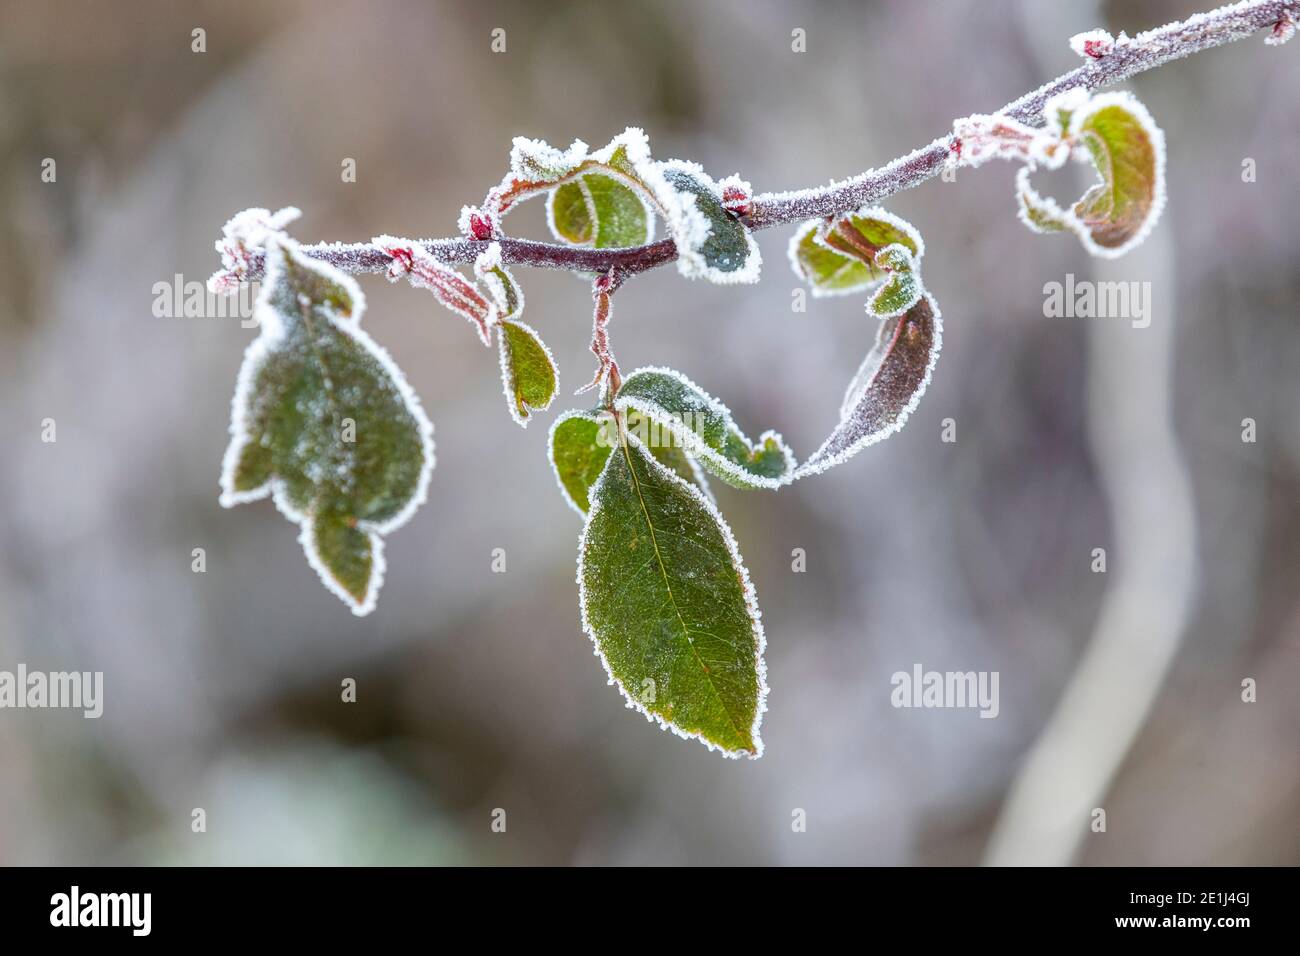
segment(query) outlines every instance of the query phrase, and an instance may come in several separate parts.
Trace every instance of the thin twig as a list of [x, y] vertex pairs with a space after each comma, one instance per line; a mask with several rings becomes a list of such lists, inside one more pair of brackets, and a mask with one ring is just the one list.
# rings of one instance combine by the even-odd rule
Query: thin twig
[[[1042, 107], [1051, 95], [1082, 85], [1091, 90], [1122, 82], [1136, 75], [1188, 55], [1248, 37], [1287, 18], [1300, 19], [1300, 0], [1245, 0], [1145, 32], [1003, 107], [999, 112], [1030, 125], [1042, 125]], [[847, 212], [904, 191], [940, 174], [951, 153], [954, 141], [950, 133], [887, 164], [841, 182], [796, 192], [762, 194], [754, 197], [752, 212], [741, 220], [753, 230]], [[595, 249], [520, 239], [501, 239], [504, 263], [581, 272], [604, 272], [617, 267], [625, 278], [677, 259], [676, 243], [668, 239], [641, 246], [615, 249]], [[392, 257], [371, 244], [324, 243], [303, 247], [303, 252], [352, 274], [385, 272]], [[420, 242], [438, 260], [449, 263], [471, 263], [489, 244], [487, 240], [452, 238]], [[244, 277], [249, 280], [261, 278], [262, 262], [255, 254]]]

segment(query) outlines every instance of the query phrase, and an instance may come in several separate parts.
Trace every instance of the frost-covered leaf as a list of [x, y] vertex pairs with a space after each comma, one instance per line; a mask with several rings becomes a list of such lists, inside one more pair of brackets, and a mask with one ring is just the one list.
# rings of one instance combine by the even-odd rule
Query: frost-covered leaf
[[681, 441], [674, 440], [668, 429], [663, 428], [633, 408], [628, 408], [625, 414], [625, 426], [658, 461], [678, 476], [696, 486], [710, 502], [716, 504], [706, 473], [696, 458], [689, 452]]
[[274, 231], [258, 238], [266, 257], [266, 270], [255, 309], [261, 332], [246, 352], [232, 406], [231, 438], [221, 475], [222, 503], [226, 507], [271, 495], [282, 513], [302, 527], [300, 539], [310, 563], [327, 587], [361, 615], [373, 609], [383, 576], [382, 536], [403, 524], [422, 501], [434, 462], [432, 428], [409, 385], [388, 356], [358, 325], [365, 302], [354, 281], [331, 266], [303, 255], [294, 241]]
[[1163, 134], [1142, 104], [1128, 93], [1108, 93], [1094, 97], [1071, 117], [1071, 137], [1088, 151], [1101, 179], [1075, 204], [1073, 211], [1084, 227], [1081, 237], [1092, 253], [1107, 257], [1118, 257], [1141, 242], [1158, 217], [1165, 199], [1165, 151]]
[[570, 243], [598, 248], [632, 247], [644, 244], [653, 238], [653, 213], [641, 193], [613, 177], [599, 173], [587, 173], [552, 190], [548, 203], [548, 216], [554, 236]]
[[1016, 182], [1016, 195], [1021, 221], [1033, 231], [1046, 234], [1069, 230], [1069, 214], [1064, 210], [1050, 197], [1041, 196], [1030, 182], [1029, 175], [1030, 169], [1026, 166], [1018, 170]]
[[492, 304], [475, 283], [465, 278], [456, 270], [438, 261], [418, 243], [411, 240], [390, 236], [379, 236], [372, 240], [373, 244], [393, 258], [385, 275], [394, 283], [405, 276], [414, 287], [428, 289], [440, 304], [472, 322], [484, 346], [490, 346], [490, 327], [494, 319]]
[[791, 482], [796, 463], [793, 454], [779, 434], [773, 431], [764, 432], [754, 444], [737, 428], [728, 409], [690, 380], [674, 370], [662, 368], [641, 368], [625, 378], [615, 400], [615, 407], [621, 410], [635, 409], [644, 415], [644, 433], [637, 436], [645, 443], [669, 445], [682, 448], [711, 474], [738, 488], [776, 488]]
[[656, 461], [631, 434], [612, 453], [591, 492], [591, 508], [580, 540], [578, 570], [583, 623], [610, 677], [633, 707], [681, 736], [697, 739], [731, 757], [762, 755], [759, 727], [765, 706], [764, 638], [755, 594], [732, 534], [718, 512], [700, 491]]
[[906, 313], [883, 320], [878, 330], [876, 342], [849, 386], [842, 404], [839, 424], [819, 449], [798, 468], [795, 478], [819, 473], [844, 461], [862, 449], [887, 437], [902, 427], [927, 386], [941, 346], [942, 330], [939, 310], [932, 297], [927, 294]]
[[866, 311], [875, 318], [884, 318], [902, 313], [911, 308], [920, 299], [923, 289], [912, 253], [901, 244], [893, 244], [881, 249], [876, 255], [875, 264], [887, 272], [888, 278], [866, 304]]
[[586, 514], [589, 508], [589, 490], [600, 474], [617, 440], [612, 416], [596, 411], [569, 411], [557, 417], [550, 431], [549, 442], [550, 459], [558, 483], [568, 504], [581, 514]]
[[673, 161], [659, 164], [660, 177], [670, 189], [659, 188], [656, 193], [665, 207], [669, 230], [678, 246], [679, 270], [689, 277], [701, 276], [718, 283], [728, 284], [758, 281], [762, 257], [749, 230], [725, 206], [721, 190], [697, 164]]
[[755, 241], [740, 219], [751, 207], [752, 189], [736, 175], [716, 184], [698, 165], [679, 161], [659, 163], [652, 160], [644, 131], [630, 127], [603, 148], [593, 152], [579, 140], [562, 152], [539, 140], [515, 139], [510, 170], [500, 183], [490, 190], [481, 206], [462, 209], [460, 224], [464, 234], [480, 238], [485, 230], [496, 236], [501, 218], [522, 201], [544, 192], [549, 194], [548, 220], [555, 237], [570, 243], [606, 248], [642, 245], [654, 237], [654, 214], [661, 216], [678, 248], [677, 262], [680, 273], [721, 283], [756, 282], [762, 261]]
[[[1026, 163], [1017, 175], [1016, 192], [1021, 221], [1036, 232], [1074, 232], [1092, 255], [1110, 258], [1121, 256], [1142, 241], [1158, 219], [1165, 201], [1165, 138], [1144, 106], [1129, 93], [1120, 92], [1092, 95], [1080, 85], [1049, 98], [1043, 108], [1045, 128], [1039, 130], [1002, 115], [968, 117], [954, 124], [955, 143], [963, 165], [977, 165], [993, 157], [1016, 159]], [[1101, 180], [1067, 210], [1038, 193], [1029, 182], [1028, 173], [1040, 167], [1058, 168], [1067, 157], [1092, 162]], [[1108, 35], [1095, 31], [1075, 37], [1081, 53], [1100, 59], [1112, 52]], [[1112, 44], [1125, 46], [1128, 41], [1122, 36]]]
[[[908, 222], [879, 207], [866, 207], [853, 213], [827, 219], [812, 220], [802, 225], [791, 240], [788, 254], [795, 273], [810, 284], [815, 296], [840, 295], [866, 290], [883, 282], [894, 287], [887, 292], [882, 289], [869, 311], [878, 314], [887, 306], [899, 312], [913, 305], [922, 290], [918, 266], [924, 253], [924, 244], [918, 231]], [[892, 275], [906, 270], [907, 276]], [[897, 254], [900, 247], [906, 254]]]
[[526, 426], [533, 411], [543, 411], [549, 407], [558, 390], [558, 373], [551, 353], [533, 329], [525, 323], [506, 320], [499, 323], [500, 332], [498, 340], [503, 384], [511, 416], [521, 425]]

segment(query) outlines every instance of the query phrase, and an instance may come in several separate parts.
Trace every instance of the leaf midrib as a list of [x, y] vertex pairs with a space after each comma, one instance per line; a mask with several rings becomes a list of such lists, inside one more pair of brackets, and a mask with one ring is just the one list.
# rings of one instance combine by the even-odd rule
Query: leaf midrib
[[682, 627], [684, 636], [693, 656], [705, 677], [709, 687], [737, 737], [743, 743], [748, 742], [748, 735], [738, 727], [732, 714], [715, 684], [710, 669], [704, 664], [691, 638], [691, 632], [682, 615], [667, 574], [666, 566], [658, 545], [655, 528], [641, 490], [640, 483], [631, 456], [625, 433], [621, 442], [622, 449], [632, 480], [635, 491], [650, 534], [655, 561], [659, 567], [670, 601]]

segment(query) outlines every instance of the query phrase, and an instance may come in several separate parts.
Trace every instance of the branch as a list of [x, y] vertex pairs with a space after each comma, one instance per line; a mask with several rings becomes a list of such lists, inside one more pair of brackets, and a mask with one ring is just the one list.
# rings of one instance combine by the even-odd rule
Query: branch
[[[1300, 15], [1300, 0], [1244, 0], [1116, 42], [1107, 52], [1003, 107], [999, 112], [1032, 126], [1043, 125], [1042, 108], [1049, 97], [1073, 87], [1085, 86], [1091, 91], [1120, 82], [1174, 60], [1250, 36], [1262, 30], [1295, 21]], [[741, 220], [752, 230], [853, 211], [918, 185], [942, 172], [956, 142], [950, 133], [891, 162], [844, 181], [801, 191], [762, 194], [754, 197], [752, 212]], [[606, 272], [616, 267], [625, 278], [675, 260], [678, 252], [671, 238], [638, 247], [602, 250], [521, 239], [501, 239], [502, 259], [508, 264], [586, 272]], [[323, 243], [302, 248], [303, 252], [352, 274], [385, 272], [392, 258], [372, 244]], [[421, 245], [437, 260], [449, 263], [471, 263], [490, 243], [485, 240], [451, 238], [422, 241]], [[262, 276], [263, 262], [259, 255], [253, 255], [243, 279], [254, 280]]]

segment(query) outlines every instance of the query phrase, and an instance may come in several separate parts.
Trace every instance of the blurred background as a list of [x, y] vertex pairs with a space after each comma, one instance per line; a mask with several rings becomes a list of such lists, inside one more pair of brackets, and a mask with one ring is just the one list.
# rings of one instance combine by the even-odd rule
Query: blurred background
[[[717, 178], [739, 170], [761, 191], [817, 185], [882, 163], [1077, 66], [1067, 38], [1095, 25], [1133, 33], [1205, 8], [1195, 0], [1127, 2], [656, 3], [20, 2], [0, 2], [0, 498], [0, 669], [104, 671], [104, 717], [61, 711], [0, 711], [0, 863], [970, 864], [988, 861], [1102, 864], [1292, 864], [1300, 862], [1300, 316], [1298, 49], [1250, 39], [1168, 65], [1130, 83], [1168, 134], [1170, 207], [1148, 243], [1115, 264], [1090, 260], [1073, 238], [1032, 236], [1015, 220], [1010, 163], [963, 171], [890, 200], [927, 238], [926, 281], [945, 313], [945, 348], [931, 388], [903, 432], [824, 476], [771, 494], [716, 489], [759, 590], [768, 637], [769, 702], [761, 761], [727, 761], [626, 711], [580, 628], [574, 572], [579, 521], [558, 494], [544, 451], [552, 412], [524, 432], [505, 414], [495, 354], [425, 294], [364, 276], [368, 330], [402, 365], [437, 428], [438, 461], [427, 504], [386, 542], [389, 570], [377, 611], [359, 620], [320, 586], [288, 524], [267, 501], [223, 511], [216, 487], [236, 372], [253, 333], [235, 318], [154, 316], [154, 283], [203, 281], [219, 264], [212, 245], [227, 217], [248, 206], [300, 206], [299, 240], [453, 235], [458, 211], [500, 178], [513, 135], [602, 144], [629, 124], [645, 127], [655, 156], [695, 158]], [[784, 227], [758, 233], [766, 265], [760, 285], [727, 288], [683, 281], [671, 267], [640, 277], [620, 294], [611, 334], [622, 366], [673, 365], [726, 401], [750, 435], [772, 426], [807, 456], [833, 426], [843, 390], [874, 337], [856, 299], [815, 300], [794, 313]], [[556, 352], [566, 393], [591, 376], [589, 290], [571, 275], [521, 270], [530, 321]], [[924, 668], [999, 672], [1000, 714], [892, 708], [890, 675]], [[1151, 282], [1152, 320], [1044, 318], [1044, 283], [1084, 278]], [[540, 201], [509, 218], [512, 235], [545, 235]], [[1043, 184], [1065, 198], [1081, 185], [1064, 174]], [[357, 703], [339, 701], [344, 678], [357, 680]], [[491, 573], [492, 549], [506, 550], [507, 573]], [[1106, 833], [1091, 832], [1093, 807], [1107, 810]], [[57, 182], [41, 182], [44, 158], [57, 160]], [[1258, 702], [1242, 702], [1244, 679], [1257, 680]], [[506, 833], [491, 832], [493, 809], [506, 810]]]

